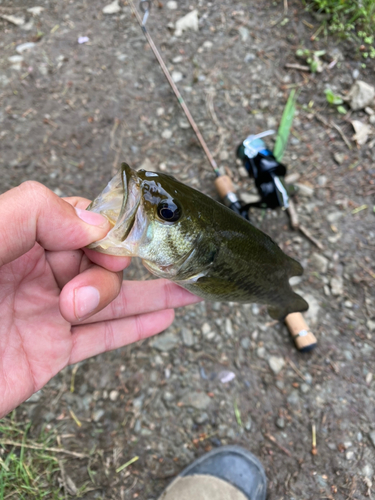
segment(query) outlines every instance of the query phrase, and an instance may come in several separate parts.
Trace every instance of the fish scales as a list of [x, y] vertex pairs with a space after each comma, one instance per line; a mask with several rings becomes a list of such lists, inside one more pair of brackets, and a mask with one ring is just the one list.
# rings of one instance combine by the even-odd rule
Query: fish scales
[[299, 263], [285, 254], [271, 238], [244, 219], [213, 199], [182, 183], [168, 174], [133, 170], [126, 164], [122, 164], [121, 170], [88, 208], [107, 217], [114, 226], [106, 237], [90, 246], [98, 251], [114, 255], [124, 255], [140, 257], [148, 270], [156, 276], [167, 278], [203, 298], [214, 301], [255, 302], [267, 304], [272, 318], [283, 319], [288, 313], [305, 311], [308, 307], [306, 301], [292, 290], [289, 283], [290, 277], [302, 274], [303, 270]]

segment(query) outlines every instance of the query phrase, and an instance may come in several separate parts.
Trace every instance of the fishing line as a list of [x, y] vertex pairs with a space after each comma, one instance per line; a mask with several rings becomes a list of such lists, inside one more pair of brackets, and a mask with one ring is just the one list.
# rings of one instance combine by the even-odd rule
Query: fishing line
[[141, 0], [140, 7], [144, 15], [142, 20], [134, 5], [133, 1], [129, 0], [132, 10], [160, 66], [179, 103], [183, 110], [202, 147], [210, 164], [215, 172], [216, 176], [220, 176], [219, 168], [208, 147], [183, 98], [173, 80], [165, 64], [161, 55], [153, 41], [146, 27], [146, 23], [149, 16], [151, 5], [151, 0]]

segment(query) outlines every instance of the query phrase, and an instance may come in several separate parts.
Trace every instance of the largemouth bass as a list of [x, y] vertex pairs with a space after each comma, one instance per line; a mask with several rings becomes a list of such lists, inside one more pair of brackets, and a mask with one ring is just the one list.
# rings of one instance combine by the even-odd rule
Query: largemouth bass
[[269, 304], [269, 312], [272, 318], [282, 319], [290, 313], [308, 310], [308, 305], [302, 297], [293, 292], [289, 284], [289, 277], [303, 274], [302, 266], [283, 252], [271, 238], [231, 210], [200, 192], [180, 182], [170, 175], [143, 170], [135, 171], [123, 162], [120, 170], [87, 209], [106, 216], [113, 227], [104, 238], [90, 245], [93, 250], [113, 255], [140, 257], [148, 270], [153, 274], [170, 280], [199, 296], [212, 301], [255, 302]]

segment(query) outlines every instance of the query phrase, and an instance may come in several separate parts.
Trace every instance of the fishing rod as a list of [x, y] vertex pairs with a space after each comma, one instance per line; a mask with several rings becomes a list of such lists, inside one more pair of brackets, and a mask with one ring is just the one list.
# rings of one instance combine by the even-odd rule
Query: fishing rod
[[[133, 0], [128, 0], [133, 12], [163, 72], [195, 134], [216, 176], [214, 183], [221, 199], [226, 206], [249, 221], [249, 207], [254, 206], [275, 208], [280, 206], [284, 208], [289, 208], [289, 195], [286, 185], [281, 179], [285, 176], [286, 168], [276, 160], [271, 151], [265, 148], [262, 138], [275, 132], [267, 131], [255, 136], [249, 136], [239, 147], [236, 155], [243, 160], [244, 165], [250, 176], [254, 178], [256, 185], [261, 196], [261, 203], [245, 204], [236, 194], [232, 181], [228, 175], [222, 175], [217, 164], [184, 100], [171, 76], [163, 59], [146, 27], [152, 4], [152, 0], [141, 0], [139, 5], [143, 15], [143, 20], [134, 6]], [[301, 313], [291, 313], [285, 319], [286, 324], [298, 350], [302, 352], [309, 352], [317, 346], [317, 340], [307, 325]]]
[[142, 19], [136, 9], [132, 0], [129, 0], [132, 10], [162, 70], [189, 122], [216, 176], [215, 185], [221, 199], [226, 206], [238, 214], [249, 220], [248, 209], [246, 209], [243, 201], [239, 198], [235, 192], [233, 184], [229, 176], [220, 174], [219, 168], [204, 139], [182, 96], [172, 78], [163, 60], [163, 59], [146, 27], [146, 23], [150, 13], [151, 7], [151, 0], [141, 0], [139, 6], [144, 15]]

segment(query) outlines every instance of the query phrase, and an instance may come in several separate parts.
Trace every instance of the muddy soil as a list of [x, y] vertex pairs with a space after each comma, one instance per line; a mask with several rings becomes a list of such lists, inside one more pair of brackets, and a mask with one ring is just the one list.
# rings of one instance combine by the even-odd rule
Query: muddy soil
[[[294, 286], [311, 304], [306, 317], [319, 341], [313, 353], [299, 354], [284, 325], [271, 321], [264, 306], [204, 303], [177, 310], [174, 325], [158, 337], [87, 360], [77, 367], [74, 393], [69, 392], [73, 366], [68, 368], [17, 410], [18, 417], [32, 419], [34, 434], [44, 425], [57, 429], [64, 449], [92, 454], [90, 459], [65, 458], [65, 495], [72, 498], [86, 482], [85, 499], [156, 499], [171, 479], [189, 463], [210, 448], [235, 443], [251, 450], [263, 462], [269, 482], [268, 499], [364, 499], [371, 495], [375, 464], [375, 382], [374, 229], [375, 147], [371, 139], [359, 149], [352, 140], [353, 130], [349, 120], [356, 119], [368, 124], [371, 117], [361, 110], [343, 116], [327, 104], [324, 91], [328, 85], [337, 93], [345, 95], [356, 77], [373, 84], [374, 63], [364, 61], [353, 44], [332, 39], [309, 40], [320, 24], [297, 3], [289, 1], [286, 15], [283, 2], [180, 1], [155, 4], [147, 25], [219, 164], [230, 173], [241, 195], [254, 194], [254, 185], [236, 163], [236, 147], [249, 134], [277, 127], [291, 88], [298, 89], [298, 110], [284, 161], [302, 186], [295, 200], [299, 219], [323, 248], [292, 229], [285, 211], [251, 211], [252, 222], [273, 237], [283, 250], [303, 263], [305, 273]], [[29, 0], [0, 1], [0, 13], [24, 17], [26, 23], [19, 27], [0, 18], [0, 193], [30, 178], [42, 182], [61, 196], [96, 196], [123, 160], [133, 167], [168, 172], [215, 198], [214, 176], [128, 5], [121, 2], [121, 11], [112, 15], [103, 14], [104, 1], [42, 1], [43, 12], [36, 16], [25, 10], [36, 5]], [[288, 64], [303, 63], [294, 56], [298, 47], [327, 50], [325, 70], [318, 75], [284, 67]], [[195, 7], [199, 13], [199, 31], [174, 35], [174, 23]], [[127, 278], [150, 278], [137, 261], [125, 272]], [[115, 470], [136, 455], [140, 459], [120, 473]], [[35, 47], [18, 54], [17, 45], [34, 41]], [[316, 426], [317, 454], [312, 454], [312, 423]], [[233, 381], [222, 383], [226, 370], [235, 374]], [[69, 410], [83, 423], [78, 428]], [[83, 35], [90, 41], [78, 44]]]

